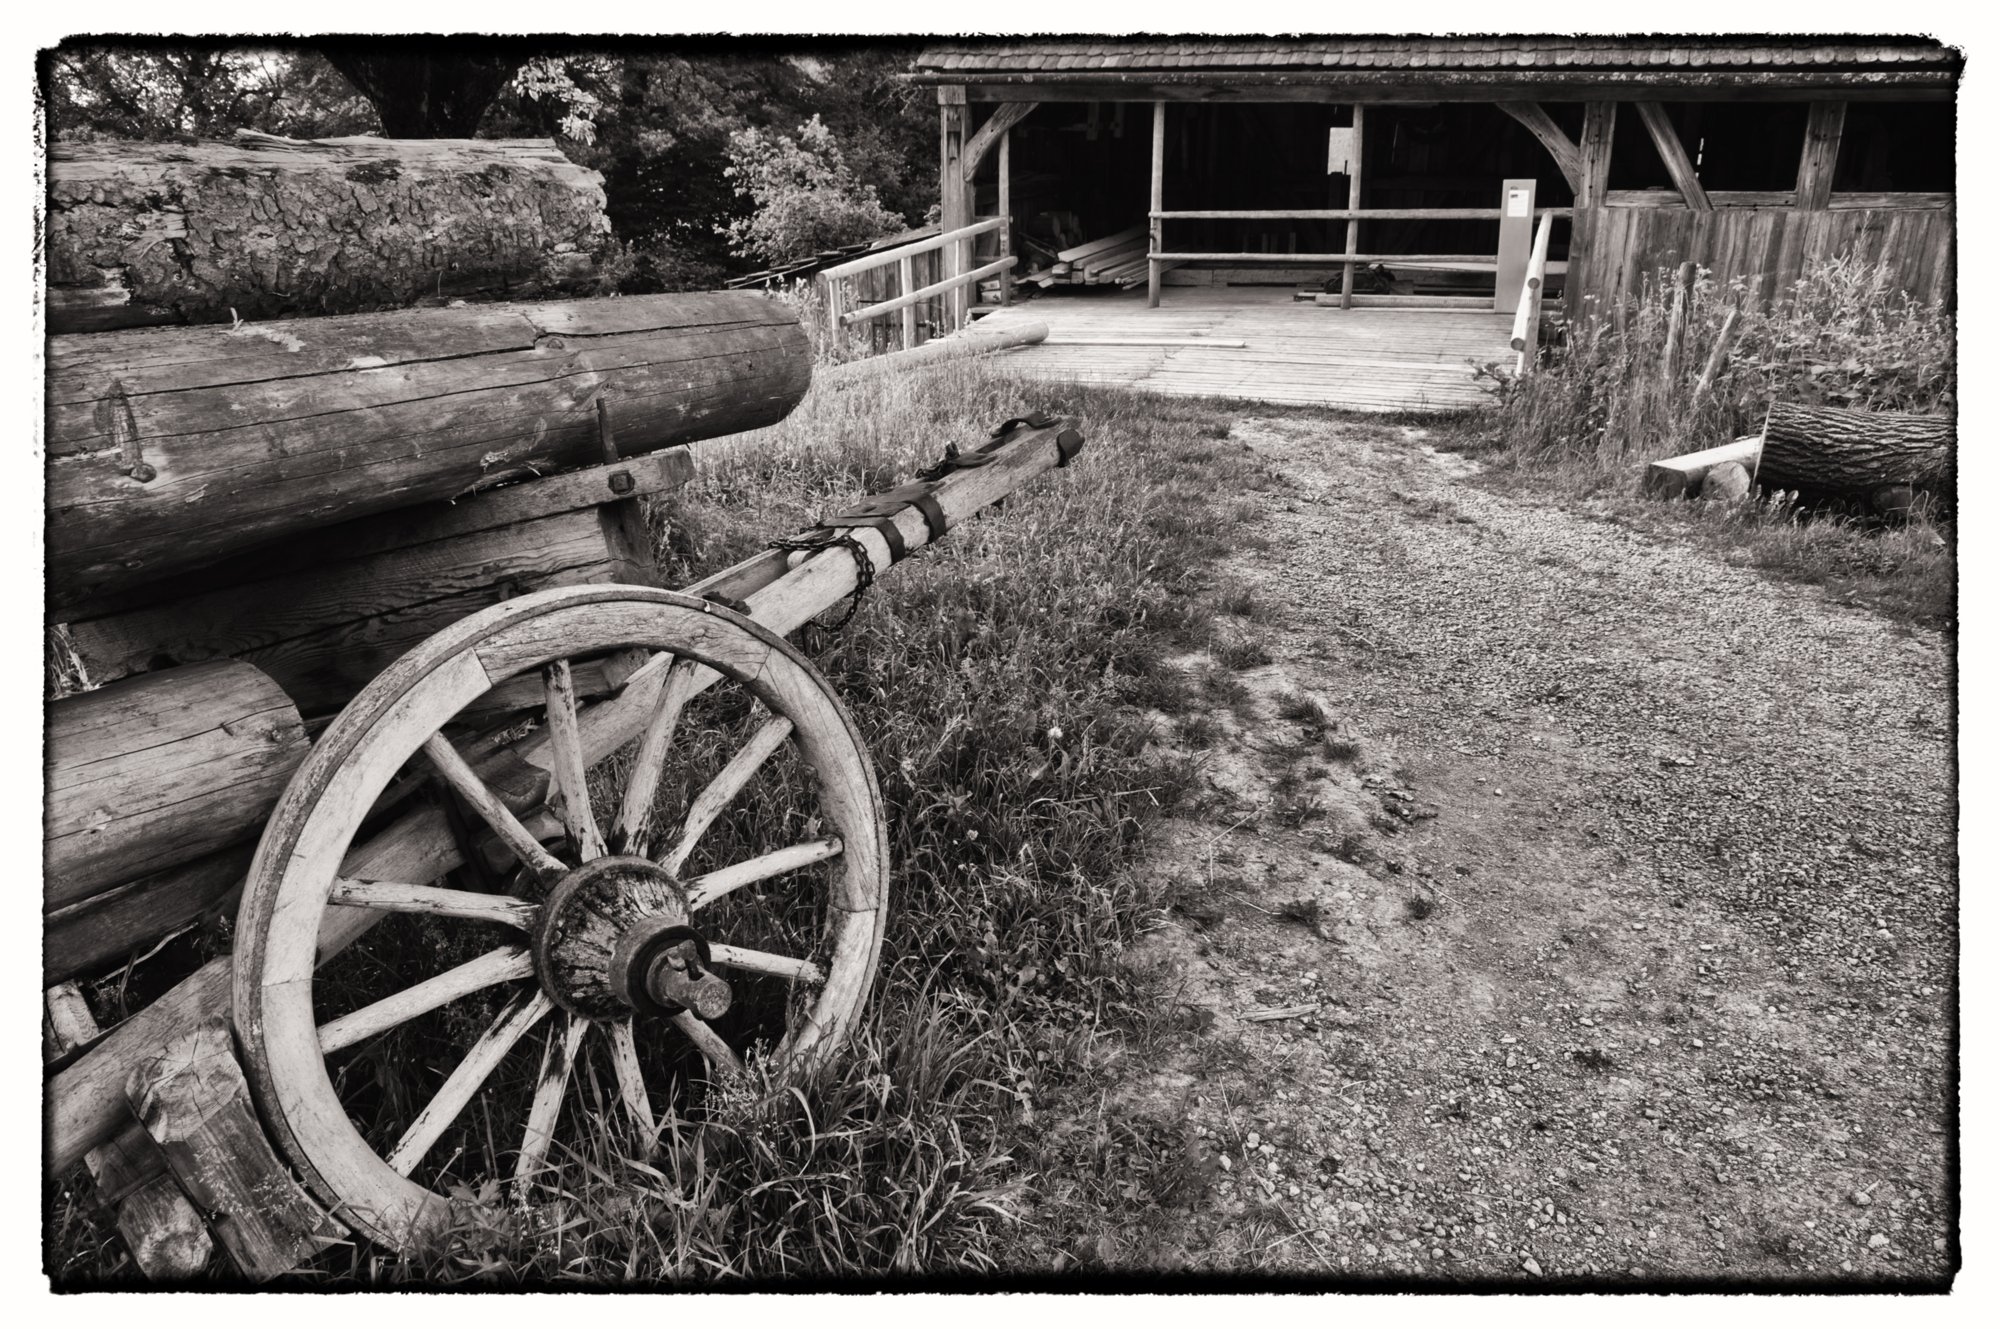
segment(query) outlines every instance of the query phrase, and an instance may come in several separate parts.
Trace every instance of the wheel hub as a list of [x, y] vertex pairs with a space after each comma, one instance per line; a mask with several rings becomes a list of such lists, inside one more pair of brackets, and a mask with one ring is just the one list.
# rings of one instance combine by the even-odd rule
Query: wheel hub
[[690, 926], [685, 896], [676, 878], [648, 859], [621, 855], [598, 858], [565, 874], [549, 892], [533, 939], [537, 977], [548, 996], [566, 1011], [595, 1020], [621, 1018], [633, 1013], [668, 1014], [687, 1009], [704, 1019], [715, 1019], [727, 1011], [733, 998], [728, 984], [711, 971], [708, 941]]

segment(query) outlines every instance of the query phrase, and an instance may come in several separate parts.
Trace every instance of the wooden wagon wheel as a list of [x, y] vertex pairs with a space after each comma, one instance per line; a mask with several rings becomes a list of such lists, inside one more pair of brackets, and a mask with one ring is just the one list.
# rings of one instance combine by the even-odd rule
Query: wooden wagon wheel
[[[549, 589], [495, 606], [422, 643], [357, 696], [320, 739], [272, 814], [248, 878], [238, 918], [234, 1010], [247, 1069], [273, 1137], [324, 1201], [372, 1238], [403, 1249], [441, 1231], [484, 1176], [532, 1193], [620, 1118], [645, 1147], [657, 1129], [644, 1061], [680, 1057], [684, 1079], [728, 1078], [752, 1052], [783, 1072], [828, 1054], [846, 1041], [873, 981], [886, 899], [886, 835], [876, 780], [856, 728], [822, 676], [786, 641], [747, 619], [678, 593], [626, 586]], [[346, 858], [370, 808], [404, 769], [434, 772], [513, 859], [500, 894], [371, 879]], [[543, 682], [542, 713], [527, 745], [469, 757], [440, 731], [495, 686], [532, 671]], [[635, 647], [671, 655], [648, 666], [636, 723], [576, 705], [571, 661]], [[316, 973], [316, 940], [328, 909], [385, 910], [385, 922], [432, 931], [389, 953], [402, 972], [369, 971], [362, 943]], [[348, 1072], [373, 1040], [423, 1039], [378, 1061], [375, 1079], [445, 1075], [418, 1112], [414, 1092], [392, 1102]], [[767, 832], [775, 816], [788, 836], [759, 853], [703, 845], [726, 816]], [[546, 1022], [538, 1069], [521, 1055], [501, 1084], [489, 1084], [517, 1044]], [[486, 1171], [475, 1176], [462, 1165], [474, 1127], [459, 1121], [477, 1099]], [[790, 781], [785, 808], [771, 813], [743, 794], [750, 784]], [[721, 765], [704, 785], [691, 763], [698, 747]], [[494, 1102], [526, 1110], [510, 1124], [494, 1119]], [[672, 807], [669, 774], [694, 794]], [[358, 954], [336, 995], [329, 975]], [[355, 1101], [374, 1096], [368, 1120], [357, 1123]], [[788, 806], [804, 790], [813, 813]], [[413, 953], [432, 971], [406, 972]], [[696, 711], [731, 723], [695, 724]]]

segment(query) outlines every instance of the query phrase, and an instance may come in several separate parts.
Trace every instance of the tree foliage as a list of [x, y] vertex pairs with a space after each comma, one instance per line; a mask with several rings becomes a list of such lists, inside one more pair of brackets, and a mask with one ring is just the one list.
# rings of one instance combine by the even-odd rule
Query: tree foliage
[[44, 58], [44, 87], [53, 138], [116, 137], [153, 141], [226, 136], [240, 127], [292, 137], [323, 137], [378, 132], [382, 126], [370, 103], [317, 52], [301, 49], [251, 49], [193, 46], [81, 46], [59, 47]]
[[753, 128], [734, 131], [729, 138], [729, 161], [723, 175], [733, 181], [737, 193], [750, 199], [755, 209], [749, 217], [732, 220], [722, 228], [736, 254], [771, 264], [891, 233], [905, 223], [883, 206], [874, 187], [858, 180], [831, 132], [817, 115], [799, 127], [798, 137]]

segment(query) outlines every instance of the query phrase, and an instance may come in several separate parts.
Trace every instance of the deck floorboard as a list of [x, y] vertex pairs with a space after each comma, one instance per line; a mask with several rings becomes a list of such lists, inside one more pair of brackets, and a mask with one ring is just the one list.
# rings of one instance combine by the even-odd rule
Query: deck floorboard
[[[1281, 404], [1320, 405], [1365, 411], [1472, 409], [1491, 401], [1472, 377], [1474, 364], [1510, 360], [1511, 316], [1472, 311], [1368, 309], [1340, 310], [1292, 300], [1283, 288], [1168, 288], [1159, 309], [1147, 309], [1142, 294], [1053, 295], [1022, 302], [984, 317], [980, 325], [992, 331], [1038, 321], [1050, 326], [1050, 343], [1002, 352], [1002, 362], [1029, 377], [1115, 385], [1168, 395], [1208, 395]], [[1197, 340], [1205, 336], [1235, 345], [1064, 345], [1065, 341], [1111, 338]]]

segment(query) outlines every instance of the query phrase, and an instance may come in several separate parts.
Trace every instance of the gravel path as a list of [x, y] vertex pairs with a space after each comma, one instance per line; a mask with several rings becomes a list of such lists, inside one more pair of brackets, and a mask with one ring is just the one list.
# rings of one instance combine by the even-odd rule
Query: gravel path
[[[1136, 959], [1178, 968], [1198, 1032], [1177, 1036], [1174, 1056], [1133, 1049], [1110, 1112], [1184, 1125], [1201, 1184], [1192, 1203], [1138, 1205], [1099, 1246], [1111, 1263], [1484, 1280], [1941, 1283], [1956, 1266], [1950, 1017], [1956, 948], [1952, 712], [1949, 643], [1729, 564], [1716, 554], [1480, 487], [1465, 461], [1428, 450], [1419, 431], [1286, 418], [1239, 421], [1233, 433], [1288, 481], [1261, 548], [1244, 548], [1231, 569], [1275, 612], [1255, 631], [1275, 660], [1241, 675], [1250, 693], [1205, 746], [1216, 806], [1176, 829], [1153, 869], [1175, 879], [1179, 912]], [[1318, 701], [1335, 729], [1300, 723], [1297, 693]]]

